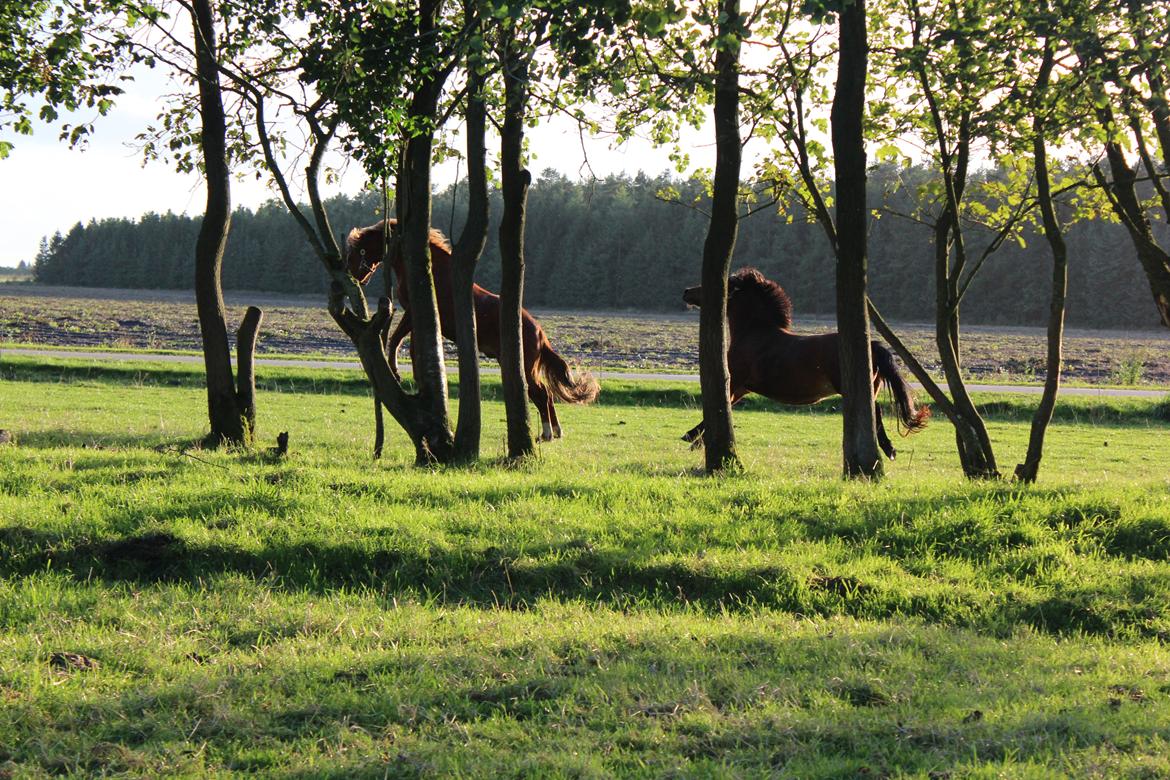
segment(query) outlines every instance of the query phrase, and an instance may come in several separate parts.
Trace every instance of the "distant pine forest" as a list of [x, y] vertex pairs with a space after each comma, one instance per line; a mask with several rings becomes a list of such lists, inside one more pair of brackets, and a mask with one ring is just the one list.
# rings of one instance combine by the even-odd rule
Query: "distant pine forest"
[[[700, 210], [660, 200], [655, 194], [668, 185], [679, 189], [688, 203], [699, 193], [698, 185], [664, 176], [616, 176], [582, 183], [547, 170], [534, 182], [529, 195], [526, 238], [525, 305], [538, 309], [680, 311], [682, 288], [697, 283], [707, 218]], [[34, 280], [42, 284], [105, 287], [181, 289], [190, 287], [199, 217], [151, 213], [139, 219], [106, 219], [78, 225], [44, 240], [34, 264]], [[1102, 220], [1070, 225], [1068, 323], [1073, 326], [1101, 328], [1144, 328], [1158, 325], [1148, 287], [1123, 227]], [[800, 214], [789, 216], [772, 207], [741, 221], [733, 266], [754, 265], [788, 289], [799, 315], [831, 315], [834, 310], [834, 263], [823, 230]], [[225, 289], [289, 293], [324, 293], [328, 280], [285, 207], [274, 201], [255, 209], [236, 210], [222, 268]], [[933, 320], [933, 250], [929, 228], [904, 217], [884, 213], [870, 224], [870, 293], [886, 318], [904, 321]], [[1041, 326], [1047, 319], [1051, 264], [1043, 238], [1031, 234], [1023, 246], [1011, 241], [988, 259], [963, 302], [965, 323]], [[381, 213], [380, 194], [333, 198], [328, 207], [335, 230], [342, 239], [350, 227], [374, 223]], [[434, 196], [433, 224], [448, 234], [463, 225], [465, 188], [450, 188]], [[501, 211], [498, 192], [493, 194], [493, 226], [476, 278], [487, 289], [498, 289], [499, 263], [495, 226]], [[871, 175], [872, 204], [880, 205], [885, 184]], [[971, 250], [977, 256], [990, 235], [971, 233]]]

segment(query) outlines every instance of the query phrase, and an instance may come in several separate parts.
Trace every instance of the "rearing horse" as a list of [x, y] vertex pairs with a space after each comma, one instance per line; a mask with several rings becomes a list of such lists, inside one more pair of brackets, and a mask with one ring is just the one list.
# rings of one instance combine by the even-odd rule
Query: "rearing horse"
[[[528, 396], [538, 410], [542, 425], [541, 439], [546, 441], [563, 436], [552, 398], [572, 403], [590, 403], [596, 399], [600, 388], [592, 375], [586, 372], [575, 377], [564, 359], [554, 350], [540, 325], [525, 308], [521, 313], [524, 363]], [[354, 228], [347, 237], [346, 258], [348, 271], [364, 285], [384, 259], [385, 227], [388, 222], [392, 235], [396, 230], [396, 220], [390, 219], [364, 228]], [[451, 340], [455, 340], [455, 327], [451, 247], [439, 230], [431, 229], [429, 243], [442, 335]], [[473, 295], [477, 327], [477, 344], [480, 352], [490, 358], [498, 359], [500, 348], [500, 301], [497, 295], [473, 283]], [[400, 283], [396, 285], [397, 296], [404, 313], [390, 338], [388, 348], [391, 370], [398, 376], [397, 350], [411, 330], [410, 301], [405, 283], [405, 264], [400, 247], [395, 241], [391, 254], [391, 265]]]
[[[727, 315], [730, 334], [728, 357], [731, 404], [735, 403], [752, 391], [785, 404], [807, 405], [841, 393], [838, 334], [800, 335], [791, 332], [793, 305], [781, 286], [767, 279], [755, 268], [742, 268], [730, 276], [728, 286]], [[916, 407], [911, 386], [898, 371], [892, 353], [874, 340], [871, 344], [875, 393], [884, 383], [891, 390], [898, 415], [907, 435], [922, 429], [930, 416], [929, 407]], [[889, 459], [893, 459], [897, 453], [883, 427], [880, 407], [875, 405], [878, 444]], [[694, 306], [701, 305], [701, 286], [684, 290], [683, 301]], [[703, 426], [701, 422], [683, 436], [684, 441], [701, 442]]]

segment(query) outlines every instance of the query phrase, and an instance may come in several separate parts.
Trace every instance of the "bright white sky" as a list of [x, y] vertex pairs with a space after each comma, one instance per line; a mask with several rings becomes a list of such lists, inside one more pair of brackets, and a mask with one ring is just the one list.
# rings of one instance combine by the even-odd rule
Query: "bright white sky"
[[[14, 266], [23, 260], [32, 263], [42, 238], [58, 230], [65, 232], [79, 221], [112, 217], [136, 218], [149, 211], [201, 214], [206, 193], [200, 177], [179, 175], [161, 162], [144, 165], [130, 142], [156, 117], [160, 95], [168, 89], [162, 78], [148, 74], [121, 97], [109, 115], [98, 120], [87, 151], [70, 150], [53, 129], [40, 126], [32, 137], [4, 135], [16, 144], [9, 158], [0, 162], [0, 266]], [[588, 176], [576, 127], [569, 120], [555, 120], [528, 131], [535, 157], [530, 166], [534, 173], [551, 166], [571, 177]], [[641, 170], [653, 175], [670, 168], [666, 150], [655, 149], [647, 142], [632, 142], [621, 149], [610, 149], [606, 138], [585, 138], [592, 170], [599, 177], [623, 171], [633, 174]], [[277, 194], [252, 177], [235, 183], [232, 194], [234, 205], [254, 207]], [[359, 166], [353, 165], [336, 186], [326, 188], [326, 195], [360, 192], [365, 180]], [[697, 134], [691, 153], [694, 165], [713, 166], [714, 148], [709, 140]], [[454, 162], [435, 170], [436, 187], [448, 186], [454, 176]]]

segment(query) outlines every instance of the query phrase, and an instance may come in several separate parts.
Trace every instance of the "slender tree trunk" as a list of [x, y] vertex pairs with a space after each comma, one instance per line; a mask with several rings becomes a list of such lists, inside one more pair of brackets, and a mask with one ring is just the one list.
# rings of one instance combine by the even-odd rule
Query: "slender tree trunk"
[[962, 373], [958, 349], [958, 304], [953, 297], [954, 287], [949, 266], [950, 243], [949, 236], [952, 229], [953, 209], [949, 206], [935, 229], [935, 262], [936, 300], [935, 339], [942, 369], [950, 393], [955, 414], [951, 419], [955, 429], [957, 451], [964, 474], [970, 478], [994, 478], [999, 475], [990, 439], [984, 422], [968, 392]]
[[1127, 162], [1120, 144], [1112, 141], [1106, 143], [1105, 150], [1112, 180], [1108, 183], [1096, 168], [1098, 183], [1108, 188], [1113, 209], [1127, 229], [1139, 261], [1146, 275], [1162, 325], [1170, 328], [1170, 254], [1160, 246], [1153, 233], [1148, 215], [1142, 206], [1136, 191], [1136, 172]]
[[528, 408], [522, 337], [522, 305], [524, 274], [524, 238], [526, 199], [532, 177], [522, 163], [523, 128], [528, 86], [527, 63], [513, 38], [504, 44], [505, 111], [501, 139], [501, 177], [503, 200], [503, 212], [499, 229], [499, 244], [501, 260], [500, 321], [500, 343], [499, 358], [507, 423], [508, 456], [514, 460], [533, 454], [535, 448]]
[[236, 395], [221, 285], [222, 259], [231, 219], [230, 180], [226, 147], [226, 124], [219, 81], [214, 23], [209, 0], [194, 0], [192, 10], [202, 125], [200, 139], [204, 159], [207, 190], [206, 206], [195, 249], [195, 292], [205, 366], [210, 427], [209, 442], [242, 445], [248, 442], [245, 420]]
[[[1136, 172], [1126, 161], [1125, 154], [1117, 135], [1120, 131], [1111, 102], [1114, 97], [1106, 91], [1105, 80], [1110, 78], [1124, 88], [1125, 84], [1113, 65], [1101, 55], [1104, 45], [1096, 33], [1082, 26], [1076, 33], [1073, 43], [1082, 67], [1089, 75], [1088, 85], [1092, 91], [1099, 123], [1109, 137], [1104, 146], [1112, 181], [1108, 181], [1098, 166], [1094, 166], [1094, 176], [1108, 196], [1114, 211], [1127, 230], [1149, 284], [1161, 324], [1170, 328], [1170, 254], [1159, 245], [1153, 234], [1150, 220], [1136, 192]], [[1102, 68], [1107, 72], [1110, 76], [1101, 75]]]
[[[1049, 316], [1047, 330], [1046, 376], [1043, 393], [1032, 420], [1028, 447], [1024, 462], [1017, 465], [1015, 472], [1019, 481], [1031, 483], [1036, 481], [1042, 456], [1046, 430], [1051, 419], [1059, 390], [1062, 365], [1062, 348], [1067, 287], [1067, 250], [1053, 202], [1046, 148], [1044, 122], [1041, 111], [1036, 109], [1033, 120], [1033, 149], [1038, 198], [1045, 236], [1053, 255], [1053, 267]], [[1035, 91], [1038, 99], [1043, 97], [1054, 62], [1051, 45], [1047, 45]]]
[[739, 0], [720, 0], [720, 12], [725, 21], [719, 25], [719, 36], [724, 42], [715, 54], [715, 88], [713, 114], [716, 138], [716, 159], [710, 222], [703, 250], [701, 278], [702, 298], [700, 309], [700, 374], [704, 425], [705, 465], [708, 474], [739, 467], [730, 402], [730, 380], [727, 359], [729, 340], [727, 317], [728, 276], [738, 228], [738, 192], [742, 152], [739, 123], [739, 94], [740, 14]]
[[846, 477], [881, 477], [883, 470], [876, 434], [870, 328], [867, 309], [866, 194], [866, 161], [863, 128], [868, 47], [866, 29], [866, 9], [864, 0], [843, 4], [839, 18], [840, 40], [837, 82], [831, 117], [836, 181], [838, 247], [836, 273], [837, 307], [843, 399], [843, 470]]
[[[486, 244], [489, 219], [489, 202], [487, 189], [485, 136], [486, 110], [483, 98], [484, 78], [475, 67], [470, 67], [466, 116], [469, 200], [467, 221], [452, 254], [454, 310], [459, 372], [459, 396], [458, 419], [455, 436], [456, 457], [465, 463], [479, 458], [481, 434], [481, 395], [477, 335], [473, 289], [475, 268]], [[467, 9], [474, 7], [468, 2]]]

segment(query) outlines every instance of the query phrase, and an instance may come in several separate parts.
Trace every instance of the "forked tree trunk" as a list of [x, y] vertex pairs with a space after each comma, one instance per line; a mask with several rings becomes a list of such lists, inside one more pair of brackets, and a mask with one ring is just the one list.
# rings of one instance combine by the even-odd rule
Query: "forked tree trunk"
[[[1062, 350], [1067, 282], [1067, 250], [1053, 202], [1045, 141], [1044, 121], [1040, 110], [1035, 110], [1033, 122], [1033, 150], [1038, 202], [1041, 212], [1044, 234], [1052, 252], [1053, 262], [1050, 308], [1047, 332], [1046, 376], [1043, 393], [1032, 420], [1028, 447], [1024, 462], [1017, 465], [1015, 473], [1019, 481], [1031, 483], [1036, 481], [1041, 460], [1046, 431], [1052, 416], [1059, 389], [1062, 364]], [[1052, 47], [1047, 44], [1036, 86], [1037, 104], [1041, 103], [1054, 62]]]
[[1129, 234], [1139, 261], [1146, 275], [1162, 325], [1170, 328], [1170, 253], [1161, 247], [1153, 233], [1149, 218], [1136, 192], [1136, 172], [1127, 162], [1119, 142], [1110, 141], [1104, 146], [1112, 180], [1108, 182], [1095, 166], [1094, 171], [1100, 185], [1107, 188], [1113, 209]]
[[[378, 403], [385, 408], [409, 436], [414, 446], [416, 464], [423, 465], [453, 460], [455, 452], [445, 405], [436, 413], [434, 399], [446, 394], [409, 394], [391, 370], [386, 353], [386, 340], [392, 314], [391, 295], [381, 298], [375, 315], [370, 318], [363, 289], [348, 272], [332, 230], [319, 188], [320, 167], [337, 129], [336, 120], [321, 124], [316, 114], [308, 117], [313, 133], [313, 145], [305, 175], [305, 183], [312, 209], [312, 221], [307, 217], [293, 196], [276, 155], [265, 121], [263, 94], [253, 91], [247, 93], [256, 112], [256, 130], [268, 168], [272, 172], [285, 206], [300, 228], [330, 277], [329, 312], [354, 345]], [[409, 294], [417, 300], [434, 300], [433, 282], [429, 269], [419, 277], [427, 287], [423, 295]], [[427, 184], [424, 192], [429, 193], [429, 142], [425, 154], [407, 156], [407, 162], [421, 158], [425, 163]], [[446, 76], [446, 69], [432, 72], [429, 83], [437, 92]], [[434, 3], [422, 7], [433, 29]], [[400, 186], [419, 186], [407, 179]], [[426, 107], [421, 102], [412, 104], [414, 108]], [[425, 307], [414, 305], [416, 314]], [[429, 254], [423, 254], [424, 262], [429, 262]], [[433, 35], [426, 35], [426, 40], [433, 42]]]
[[195, 248], [195, 293], [205, 366], [210, 430], [207, 441], [211, 444], [247, 445], [250, 441], [255, 419], [254, 391], [249, 393], [247, 408], [241, 405], [233, 375], [221, 283], [222, 260], [231, 220], [230, 179], [226, 147], [226, 123], [220, 87], [213, 16], [209, 0], [194, 0], [191, 8], [200, 98], [201, 141], [208, 197]]
[[[425, 74], [416, 88], [409, 109], [413, 134], [407, 138], [397, 185], [398, 220], [412, 323], [412, 368], [420, 402], [429, 418], [432, 435], [427, 439], [433, 458], [442, 463], [453, 458], [454, 446], [448, 415], [448, 392], [439, 316], [429, 248], [432, 210], [431, 179], [433, 132], [444, 75], [436, 68]], [[433, 57], [436, 51], [435, 32], [438, 3], [433, 0], [420, 0], [418, 29], [423, 62]], [[446, 430], [446, 435], [438, 435], [438, 430]]]
[[883, 468], [877, 441], [872, 377], [873, 373], [867, 305], [866, 198], [866, 159], [863, 130], [868, 51], [865, 0], [843, 4], [839, 18], [840, 40], [837, 81], [831, 116], [837, 203], [837, 240], [836, 289], [843, 404], [843, 470], [846, 477], [881, 477]]
[[489, 219], [489, 202], [487, 190], [485, 133], [486, 109], [483, 98], [484, 78], [476, 67], [470, 67], [466, 115], [469, 202], [467, 220], [452, 254], [453, 300], [459, 372], [459, 403], [455, 442], [456, 457], [463, 462], [475, 461], [479, 458], [482, 423], [481, 418], [481, 395], [476, 322], [473, 289], [475, 268], [486, 244]]
[[501, 175], [503, 210], [499, 231], [499, 244], [501, 261], [500, 320], [500, 340], [499, 359], [506, 416], [508, 458], [517, 459], [533, 454], [535, 448], [528, 408], [522, 337], [522, 304], [524, 273], [524, 238], [526, 202], [531, 176], [522, 164], [523, 124], [527, 99], [528, 81], [527, 64], [514, 37], [504, 43], [503, 62], [505, 89], [504, 119], [501, 134]]
[[[1112, 181], [1106, 178], [1097, 165], [1093, 167], [1094, 176], [1109, 198], [1113, 210], [1127, 230], [1149, 284], [1161, 324], [1170, 328], [1170, 253], [1160, 246], [1153, 233], [1149, 217], [1136, 191], [1137, 172], [1129, 165], [1117, 134], [1122, 132], [1111, 103], [1115, 96], [1107, 91], [1105, 81], [1110, 78], [1124, 90], [1128, 85], [1102, 53], [1105, 47], [1097, 33], [1082, 26], [1075, 33], [1074, 45], [1082, 67], [1089, 74], [1088, 85], [1092, 91], [1099, 123], [1108, 137], [1104, 148]], [[1166, 117], [1165, 104], [1159, 112], [1156, 100], [1152, 118]], [[1161, 86], [1160, 70], [1154, 77], [1155, 87]], [[1144, 146], [1144, 139], [1138, 136], [1139, 147]], [[1140, 134], [1140, 121], [1135, 128]], [[1168, 149], [1162, 146], [1165, 157]], [[1102, 75], [1102, 68], [1108, 75]]]
[[728, 276], [738, 228], [738, 192], [742, 152], [739, 123], [739, 94], [740, 10], [738, 0], [720, 0], [720, 12], [724, 20], [719, 26], [719, 37], [725, 42], [715, 53], [715, 88], [713, 114], [716, 138], [716, 163], [713, 185], [711, 216], [703, 250], [701, 277], [702, 299], [700, 309], [700, 373], [704, 429], [705, 467], [708, 474], [738, 468], [740, 463], [736, 450], [730, 399], [730, 380], [727, 359], [729, 340], [727, 317]]

